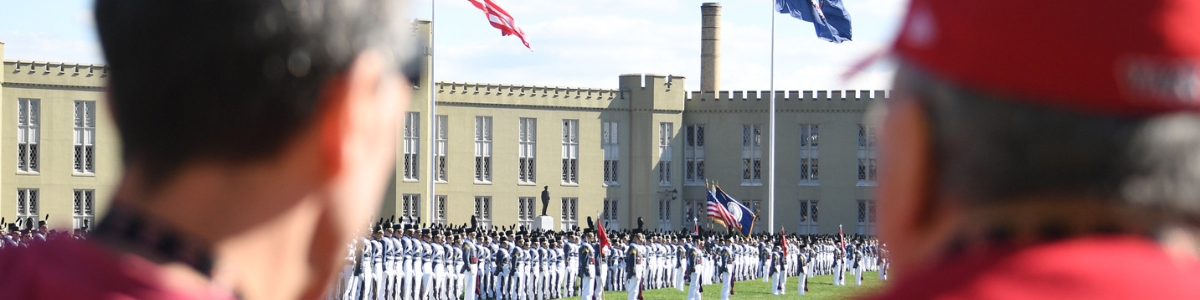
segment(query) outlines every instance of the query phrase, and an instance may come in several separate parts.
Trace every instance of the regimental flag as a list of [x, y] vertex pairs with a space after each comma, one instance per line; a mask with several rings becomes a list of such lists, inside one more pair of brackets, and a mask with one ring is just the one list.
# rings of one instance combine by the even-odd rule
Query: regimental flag
[[850, 17], [841, 0], [776, 0], [776, 10], [780, 13], [786, 14], [804, 21], [813, 23], [818, 37], [834, 43], [839, 43], [852, 40]]
[[601, 222], [596, 222], [598, 239], [599, 241], [601, 254], [604, 254], [603, 249], [609, 247], [610, 243], [605, 230]]
[[845, 246], [844, 235], [842, 229], [842, 227], [839, 223], [839, 244], [841, 248], [843, 251], [847, 248]]
[[781, 234], [780, 238], [782, 250], [783, 255], [786, 256], [788, 255], [788, 244], [786, 238], [786, 229], [781, 229]]
[[490, 0], [467, 0], [480, 10], [484, 11], [492, 27], [499, 29], [503, 36], [514, 35], [518, 37], [526, 47], [532, 51], [530, 44], [526, 41], [525, 34], [515, 23], [514, 18], [503, 9]]
[[707, 216], [720, 222], [728, 228], [738, 228], [743, 235], [749, 235], [752, 230], [756, 217], [754, 213], [735, 199], [724, 192], [718, 186], [714, 186], [707, 192]]

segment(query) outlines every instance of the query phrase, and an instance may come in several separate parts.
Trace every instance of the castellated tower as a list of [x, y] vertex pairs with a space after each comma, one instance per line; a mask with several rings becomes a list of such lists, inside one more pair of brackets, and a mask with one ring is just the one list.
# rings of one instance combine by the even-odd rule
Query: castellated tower
[[720, 75], [720, 26], [721, 4], [711, 2], [702, 4], [701, 8], [702, 14], [701, 68], [701, 91], [709, 92], [716, 91], [720, 89], [719, 79]]

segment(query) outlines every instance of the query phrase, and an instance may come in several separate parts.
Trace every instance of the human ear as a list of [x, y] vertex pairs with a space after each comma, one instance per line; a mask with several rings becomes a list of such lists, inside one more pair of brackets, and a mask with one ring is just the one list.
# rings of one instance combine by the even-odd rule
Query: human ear
[[887, 243], [897, 272], [903, 270], [912, 262], [919, 259], [936, 221], [933, 183], [932, 136], [927, 112], [920, 102], [908, 95], [898, 95], [886, 104], [886, 112], [880, 128], [880, 176], [877, 191], [878, 206], [880, 210], [878, 230], [881, 242]]

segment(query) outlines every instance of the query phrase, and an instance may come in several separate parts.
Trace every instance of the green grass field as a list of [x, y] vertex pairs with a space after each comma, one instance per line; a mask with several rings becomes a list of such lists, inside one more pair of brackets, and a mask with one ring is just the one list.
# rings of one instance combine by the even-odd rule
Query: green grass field
[[[787, 294], [780, 296], [772, 295], [769, 284], [758, 280], [740, 281], [735, 284], [735, 293], [729, 299], [851, 299], [870, 294], [877, 291], [884, 285], [883, 281], [878, 280], [876, 272], [865, 272], [863, 286], [855, 286], [853, 278], [848, 277], [846, 286], [833, 286], [833, 275], [817, 276], [809, 279], [809, 291], [803, 296], [796, 294], [799, 277], [790, 277], [786, 289]], [[687, 293], [671, 288], [666, 289], [648, 290], [642, 293], [646, 300], [686, 299]], [[703, 299], [720, 299], [721, 285], [715, 284], [704, 286]], [[604, 293], [604, 300], [623, 300], [628, 298], [625, 291], [610, 292]], [[578, 297], [565, 299], [579, 299]]]

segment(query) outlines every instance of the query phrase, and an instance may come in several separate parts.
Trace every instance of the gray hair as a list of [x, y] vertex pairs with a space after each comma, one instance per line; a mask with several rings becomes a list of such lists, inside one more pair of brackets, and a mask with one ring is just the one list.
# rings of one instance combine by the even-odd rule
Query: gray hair
[[1200, 214], [1200, 113], [1178, 113], [1136, 118], [1089, 114], [1032, 104], [1026, 99], [975, 90], [936, 78], [911, 65], [901, 64], [895, 79], [895, 89], [916, 96], [929, 114], [937, 184], [940, 195], [950, 195], [969, 206], [990, 205], [1032, 196], [1063, 195], [1082, 195], [1097, 200], [1174, 213], [1195, 221]]

